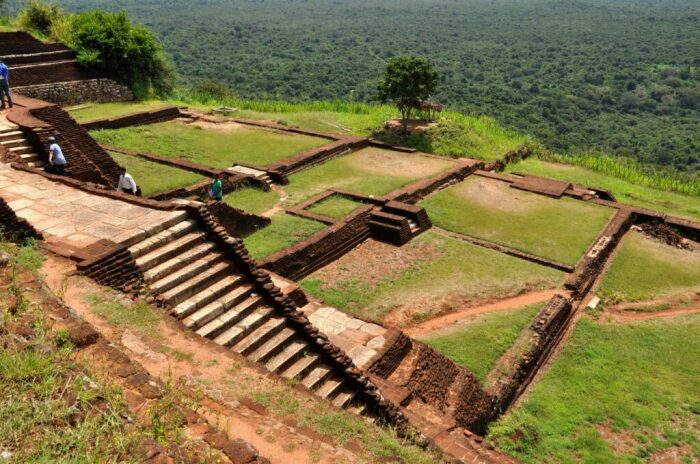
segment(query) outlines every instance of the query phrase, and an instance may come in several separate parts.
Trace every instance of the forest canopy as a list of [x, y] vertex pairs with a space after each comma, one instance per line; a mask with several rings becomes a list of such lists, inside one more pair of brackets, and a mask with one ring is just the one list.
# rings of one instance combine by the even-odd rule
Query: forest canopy
[[389, 59], [401, 55], [425, 56], [440, 71], [441, 82], [434, 98], [456, 110], [492, 116], [504, 124], [535, 136], [550, 148], [563, 152], [601, 151], [683, 171], [700, 172], [700, 4], [695, 0], [438, 0], [186, 0], [62, 0], [58, 4], [76, 11], [92, 8], [126, 9], [134, 20], [154, 30], [173, 60], [182, 83], [211, 79], [225, 83], [243, 97], [300, 101], [332, 98], [370, 100]]

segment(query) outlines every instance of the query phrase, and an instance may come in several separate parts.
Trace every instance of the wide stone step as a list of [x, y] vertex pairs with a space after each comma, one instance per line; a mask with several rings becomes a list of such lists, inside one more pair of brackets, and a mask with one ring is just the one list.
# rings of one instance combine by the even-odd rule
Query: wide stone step
[[272, 357], [284, 349], [288, 343], [295, 337], [295, 333], [292, 329], [285, 327], [256, 350], [248, 356], [251, 361], [264, 363]]
[[274, 313], [273, 309], [267, 306], [261, 306], [256, 309], [250, 314], [244, 318], [239, 322], [214, 339], [215, 342], [224, 346], [230, 346], [234, 345], [252, 331], [261, 326]]
[[356, 393], [355, 391], [351, 391], [347, 389], [342, 391], [333, 399], [332, 404], [337, 407], [344, 408], [348, 406], [350, 402], [354, 397]]
[[164, 298], [170, 305], [175, 306], [186, 299], [197, 293], [201, 290], [217, 281], [227, 274], [235, 272], [233, 267], [227, 261], [219, 262], [197, 276], [163, 293]]
[[20, 160], [24, 162], [31, 162], [36, 161], [39, 157], [39, 155], [35, 153], [29, 153], [25, 154], [21, 154], [20, 156]]
[[177, 318], [181, 319], [189, 316], [199, 309], [215, 301], [221, 301], [227, 309], [236, 304], [251, 293], [253, 288], [251, 284], [245, 284], [246, 280], [243, 276], [237, 275], [227, 276], [211, 286], [187, 299], [179, 304], [174, 308], [174, 312]]
[[336, 377], [335, 376], [326, 380], [316, 391], [317, 395], [325, 399], [333, 399], [341, 391], [344, 381], [342, 378]]
[[45, 162], [41, 161], [36, 161], [34, 162], [28, 162], [27, 165], [28, 167], [37, 168], [43, 168], [46, 164]]
[[266, 363], [266, 367], [272, 372], [279, 372], [285, 369], [303, 356], [308, 344], [301, 340], [296, 340], [287, 345], [281, 352], [272, 358]]
[[183, 254], [190, 250], [204, 241], [205, 235], [200, 232], [192, 232], [183, 236], [136, 259], [136, 264], [145, 272], [158, 265], [166, 262], [175, 256]]
[[[252, 292], [252, 286], [248, 285], [242, 285], [215, 299], [197, 310], [183, 320], [183, 323], [188, 327], [194, 330], [199, 328], [210, 322], [223, 314], [228, 310], [240, 304], [249, 297]], [[240, 276], [238, 279], [239, 285], [244, 279]], [[202, 293], [209, 292], [210, 288], [206, 288]], [[221, 280], [229, 280], [230, 276], [228, 276]]]
[[264, 302], [259, 295], [253, 294], [244, 300], [209, 322], [197, 330], [197, 333], [208, 338], [214, 338], [251, 313]]
[[12, 139], [8, 139], [0, 141], [0, 145], [4, 147], [9, 149], [10, 148], [24, 146], [28, 144], [27, 140], [23, 138], [18, 138]]
[[136, 259], [156, 249], [161, 247], [186, 234], [195, 230], [197, 226], [195, 221], [191, 220], [186, 220], [180, 222], [128, 248], [135, 260]]
[[9, 148], [8, 151], [12, 154], [19, 155], [24, 154], [28, 154], [34, 152], [33, 147], [26, 145], [22, 145], [24, 146], [20, 146]]
[[314, 353], [309, 353], [298, 360], [280, 374], [283, 377], [289, 379], [304, 378], [320, 361], [320, 356]]
[[146, 282], [151, 282], [156, 281], [176, 272], [184, 266], [202, 259], [212, 254], [223, 256], [215, 251], [217, 246], [210, 242], [205, 242], [195, 246], [189, 250], [170, 259], [144, 272], [144, 278]]
[[149, 284], [151, 291], [157, 293], [163, 293], [181, 284], [187, 280], [191, 279], [215, 265], [224, 260], [224, 256], [220, 253], [209, 253], [193, 262], [188, 264], [183, 267], [177, 268], [171, 273]]
[[283, 318], [272, 318], [252, 332], [233, 347], [233, 350], [244, 355], [248, 355], [257, 349], [264, 343], [284, 328], [285, 328], [286, 324]]
[[0, 141], [7, 141], [11, 140], [20, 139], [25, 140], [22, 132], [17, 130], [11, 129], [0, 132]]
[[311, 390], [319, 386], [331, 373], [331, 368], [325, 365], [321, 365], [314, 368], [301, 380], [301, 384]]

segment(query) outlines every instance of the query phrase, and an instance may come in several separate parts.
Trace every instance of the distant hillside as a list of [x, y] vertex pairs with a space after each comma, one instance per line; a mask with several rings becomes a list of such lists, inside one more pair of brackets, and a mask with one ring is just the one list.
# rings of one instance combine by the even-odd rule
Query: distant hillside
[[215, 79], [227, 82], [244, 97], [288, 99], [369, 98], [387, 58], [410, 53], [428, 56], [441, 70], [443, 81], [438, 99], [460, 110], [493, 116], [503, 123], [535, 136], [560, 151], [600, 150], [634, 157], [643, 161], [689, 171], [700, 171], [700, 52], [700, 5], [697, 1], [597, 0], [571, 1], [531, 0], [411, 0], [269, 0], [248, 2], [224, 0], [159, 1], [155, 0], [63, 0], [58, 3], [72, 9], [95, 7], [113, 9], [126, 8], [136, 20], [156, 30], [184, 80]]

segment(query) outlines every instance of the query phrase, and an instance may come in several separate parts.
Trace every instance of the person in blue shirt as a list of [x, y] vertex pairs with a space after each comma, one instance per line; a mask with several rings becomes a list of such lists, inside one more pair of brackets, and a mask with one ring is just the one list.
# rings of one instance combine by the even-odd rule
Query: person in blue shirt
[[59, 175], [64, 176], [65, 174], [65, 167], [67, 163], [61, 148], [57, 143], [55, 137], [51, 136], [47, 138], [50, 144], [49, 151], [49, 163], [45, 169], [48, 172]]
[[216, 173], [210, 189], [209, 194], [210, 198], [216, 201], [222, 201], [223, 195], [223, 187], [222, 182], [218, 173]]
[[7, 99], [9, 103], [9, 107], [12, 108], [13, 106], [13, 102], [10, 94], [9, 85], [9, 70], [6, 64], [0, 59], [0, 101], [1, 103], [0, 110], [4, 110], [6, 107], [4, 94], [7, 94]]

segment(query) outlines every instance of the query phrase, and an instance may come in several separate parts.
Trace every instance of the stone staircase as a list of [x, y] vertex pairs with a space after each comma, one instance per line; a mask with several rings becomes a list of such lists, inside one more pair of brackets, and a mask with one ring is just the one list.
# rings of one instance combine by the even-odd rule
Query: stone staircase
[[274, 185], [272, 180], [266, 171], [240, 165], [235, 165], [232, 167], [227, 169], [227, 173], [228, 172], [236, 174], [241, 174], [250, 176], [264, 183], [269, 186]]
[[31, 167], [41, 168], [45, 165], [23, 134], [17, 127], [0, 129], [0, 145], [5, 148], [10, 156], [10, 160], [16, 160]]
[[227, 347], [287, 379], [297, 381], [319, 396], [332, 402], [335, 406], [361, 413], [364, 406], [353, 403], [356, 392], [347, 386], [342, 378], [334, 374], [331, 368], [324, 364], [319, 355], [309, 350], [308, 344], [294, 332], [255, 289], [251, 281], [238, 271], [236, 267], [198, 227], [195, 221], [187, 219], [177, 223], [130, 246], [129, 250], [144, 275], [144, 279], [150, 290], [163, 303], [172, 308], [171, 313], [188, 328], [220, 345]]

